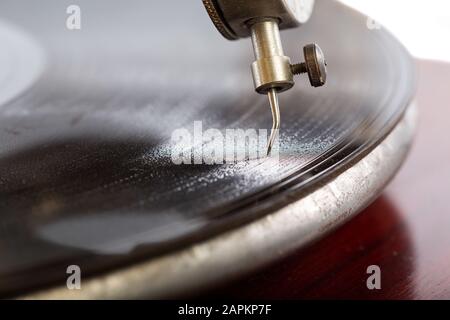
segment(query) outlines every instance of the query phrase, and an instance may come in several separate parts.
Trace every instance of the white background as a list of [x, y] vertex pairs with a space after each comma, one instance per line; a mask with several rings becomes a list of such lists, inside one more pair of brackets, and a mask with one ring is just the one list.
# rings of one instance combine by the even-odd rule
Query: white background
[[420, 58], [446, 61], [450, 61], [450, 0], [340, 0], [344, 3], [368, 15], [387, 28], [397, 36], [401, 41], [411, 52], [415, 56]]

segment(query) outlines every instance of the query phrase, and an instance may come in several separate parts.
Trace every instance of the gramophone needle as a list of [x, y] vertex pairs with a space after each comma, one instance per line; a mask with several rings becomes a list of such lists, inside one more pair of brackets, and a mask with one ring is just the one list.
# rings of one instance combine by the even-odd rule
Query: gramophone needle
[[276, 89], [272, 88], [268, 93], [268, 96], [272, 113], [273, 123], [271, 132], [267, 147], [267, 156], [270, 155], [273, 145], [277, 136], [279, 132], [280, 124], [280, 114], [278, 97]]

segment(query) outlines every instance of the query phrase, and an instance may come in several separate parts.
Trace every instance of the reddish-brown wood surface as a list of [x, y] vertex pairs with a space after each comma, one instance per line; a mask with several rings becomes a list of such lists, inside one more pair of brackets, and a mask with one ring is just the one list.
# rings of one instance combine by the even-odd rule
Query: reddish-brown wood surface
[[[242, 298], [307, 299], [337, 298], [362, 299], [450, 299], [450, 64], [420, 60], [418, 64], [419, 81], [417, 99], [419, 107], [419, 125], [413, 148], [404, 166], [377, 201], [350, 222], [317, 243], [292, 255], [287, 259], [226, 287], [218, 292], [219, 296]], [[381, 290], [368, 290], [366, 284], [367, 277], [366, 268], [370, 265], [378, 265], [381, 269]]]

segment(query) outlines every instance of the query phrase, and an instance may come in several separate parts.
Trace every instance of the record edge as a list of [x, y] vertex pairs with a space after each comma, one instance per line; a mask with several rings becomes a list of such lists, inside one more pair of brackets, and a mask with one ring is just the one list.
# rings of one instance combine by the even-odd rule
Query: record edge
[[373, 202], [397, 172], [406, 158], [413, 139], [417, 120], [417, 107], [414, 100], [407, 109], [401, 120], [382, 142], [364, 157], [338, 175], [321, 184], [307, 195], [259, 219], [237, 228], [171, 253], [134, 264], [130, 266], [98, 275], [84, 280], [81, 290], [70, 290], [64, 285], [41, 290], [16, 298], [23, 299], [118, 299], [141, 298], [169, 298], [201, 290], [230, 278], [238, 277], [282, 258], [330, 232], [349, 220]]

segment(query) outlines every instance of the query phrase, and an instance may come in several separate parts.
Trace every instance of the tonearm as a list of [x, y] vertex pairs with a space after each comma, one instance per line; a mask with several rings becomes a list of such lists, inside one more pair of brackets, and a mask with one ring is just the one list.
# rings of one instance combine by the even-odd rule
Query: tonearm
[[322, 51], [317, 44], [306, 45], [303, 49], [305, 62], [291, 65], [290, 59], [284, 53], [280, 36], [280, 30], [298, 27], [307, 21], [311, 16], [314, 5], [314, 0], [202, 0], [207, 11], [218, 31], [228, 40], [236, 40], [242, 38], [251, 37], [255, 56], [255, 60], [251, 66], [256, 93], [268, 95], [272, 113], [273, 123], [271, 134], [268, 144], [267, 153], [269, 155], [280, 126], [280, 115], [278, 97], [278, 93], [288, 90], [294, 86], [294, 75], [307, 73], [312, 87], [322, 87], [326, 81], [326, 62]]

